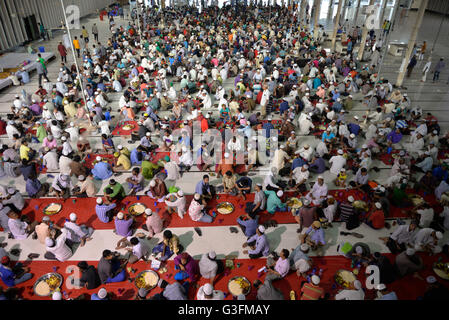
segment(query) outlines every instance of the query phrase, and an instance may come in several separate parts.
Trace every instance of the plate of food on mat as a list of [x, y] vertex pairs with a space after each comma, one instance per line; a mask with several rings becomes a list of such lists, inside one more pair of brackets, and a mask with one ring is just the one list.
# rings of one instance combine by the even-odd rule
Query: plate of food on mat
[[423, 198], [420, 195], [416, 194], [411, 194], [409, 197], [409, 198], [412, 202], [414, 206], [418, 206], [424, 203], [425, 202]]
[[50, 203], [50, 204], [46, 206], [43, 210], [43, 213], [46, 215], [53, 215], [59, 213], [62, 209], [62, 204], [56, 203]]
[[227, 215], [232, 213], [233, 212], [235, 208], [233, 204], [229, 202], [222, 202], [218, 204], [216, 208], [219, 213], [223, 215]]
[[138, 289], [143, 288], [150, 290], [156, 287], [159, 280], [159, 276], [158, 273], [152, 270], [146, 270], [141, 272], [140, 272], [136, 278], [135, 279], [135, 285]]
[[53, 272], [54, 273], [48, 273], [40, 277], [35, 283], [33, 288], [34, 292], [36, 295], [44, 297], [45, 296], [49, 296], [53, 294], [53, 292], [60, 288], [63, 282], [63, 279], [61, 275]]
[[122, 128], [122, 130], [124, 130], [128, 131], [133, 129], [136, 127], [132, 124], [125, 124]]
[[447, 280], [449, 280], [449, 263], [437, 262], [433, 265], [433, 271], [441, 278]]
[[147, 207], [142, 203], [134, 203], [128, 208], [128, 212], [132, 215], [135, 216], [139, 216], [144, 213]]
[[336, 283], [340, 285], [345, 288], [349, 288], [355, 280], [357, 280], [356, 276], [350, 271], [341, 269], [337, 271], [335, 275], [335, 279]]
[[237, 276], [229, 280], [228, 285], [228, 289], [230, 293], [234, 296], [239, 296], [240, 294], [247, 295], [248, 295], [251, 289], [251, 284], [247, 278], [243, 276]]
[[302, 201], [300, 199], [293, 197], [286, 201], [287, 206], [293, 209], [297, 209], [302, 207], [303, 205]]

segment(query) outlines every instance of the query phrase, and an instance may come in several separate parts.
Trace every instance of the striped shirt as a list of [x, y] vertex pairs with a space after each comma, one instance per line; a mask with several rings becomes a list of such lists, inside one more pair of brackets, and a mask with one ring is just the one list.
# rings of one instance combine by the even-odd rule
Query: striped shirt
[[97, 204], [95, 209], [98, 219], [103, 222], [106, 223], [110, 222], [110, 221], [107, 215], [107, 212], [114, 209], [116, 206], [116, 204], [114, 203], [110, 203], [112, 204], [106, 205], [105, 204], [99, 205]]
[[324, 289], [311, 283], [305, 283], [302, 289], [301, 290], [302, 295], [300, 300], [317, 300], [320, 298], [324, 298]]
[[340, 219], [342, 222], [346, 222], [349, 220], [350, 216], [354, 215], [355, 211], [353, 205], [347, 202], [342, 202], [340, 205]]

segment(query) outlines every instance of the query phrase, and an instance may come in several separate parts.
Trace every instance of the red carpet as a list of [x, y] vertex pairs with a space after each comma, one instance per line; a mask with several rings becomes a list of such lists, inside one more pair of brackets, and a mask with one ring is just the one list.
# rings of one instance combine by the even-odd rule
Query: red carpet
[[99, 156], [103, 159], [101, 160], [104, 161], [106, 160], [112, 167], [112, 165], [114, 162], [114, 158], [113, 154], [97, 154], [93, 153], [88, 155], [84, 158], [85, 166], [90, 169], [93, 169], [94, 166], [94, 162], [96, 162], [96, 157]]
[[[65, 272], [67, 267], [71, 265], [76, 267], [77, 261], [64, 262], [42, 261], [28, 261], [23, 264], [29, 267], [34, 275], [32, 279], [18, 286], [22, 291], [23, 299], [42, 300], [50, 300], [52, 297], [41, 297], [34, 295], [32, 287], [39, 276], [49, 272], [54, 272], [53, 266], [56, 266], [56, 271], [62, 275], [65, 281], [70, 274]], [[333, 297], [341, 288], [334, 282], [334, 274], [340, 269], [351, 270], [351, 261], [341, 256], [327, 256], [329, 257], [313, 258], [315, 271], [322, 269], [321, 282], [320, 286]], [[228, 294], [226, 300], [232, 300], [227, 288], [228, 281], [235, 276], [245, 276], [252, 284], [258, 277], [257, 270], [265, 265], [266, 259], [251, 260], [247, 259], [235, 259], [233, 269], [226, 269], [224, 274], [219, 276], [214, 286], [216, 290], [221, 290]], [[427, 285], [425, 281], [408, 276], [388, 285], [389, 290], [395, 291], [399, 300], [415, 300], [425, 292]], [[134, 299], [137, 292], [134, 282], [125, 281], [119, 283], [109, 284], [102, 286], [114, 294], [114, 299], [123, 300]], [[292, 270], [284, 279], [273, 282], [274, 286], [280, 289], [284, 294], [285, 299], [289, 299], [290, 290], [294, 290], [298, 299], [303, 278], [299, 278]], [[91, 294], [98, 292], [99, 288], [91, 290], [81, 289], [67, 289], [65, 282], [60, 291], [67, 293], [69, 297], [74, 298], [83, 293], [87, 294], [89, 300]], [[438, 256], [430, 257], [426, 255], [421, 255], [427, 268], [419, 273], [424, 278], [431, 275], [435, 275], [431, 268], [432, 264], [437, 260]], [[170, 284], [174, 281], [173, 277], [176, 272], [173, 261], [169, 261], [167, 265], [168, 272], [159, 275]], [[141, 261], [131, 266], [137, 271], [128, 275], [133, 281], [139, 272], [151, 268], [148, 263]], [[189, 299], [196, 299], [197, 288], [191, 285], [189, 291]], [[376, 290], [365, 290], [365, 299], [374, 299]], [[255, 300], [256, 290], [252, 287], [251, 291], [246, 300]], [[358, 278], [363, 284], [365, 280], [364, 268], [361, 268]], [[150, 297], [162, 290], [158, 287], [150, 291]], [[199, 286], [205, 284], [208, 280], [200, 278]], [[88, 261], [92, 265], [97, 266], [99, 261]], [[262, 274], [259, 279], [263, 281], [266, 275]], [[390, 262], [394, 259], [393, 255], [389, 254]], [[445, 285], [448, 283], [443, 280], [438, 279]], [[102, 248], [98, 250], [100, 256]]]
[[[137, 202], [143, 203], [148, 207], [159, 212], [166, 221], [166, 226], [171, 228], [175, 227], [218, 226], [229, 226], [236, 225], [236, 220], [240, 215], [244, 215], [245, 206], [246, 202], [253, 201], [254, 197], [254, 193], [250, 193], [247, 197], [246, 201], [236, 197], [225, 194], [220, 194], [218, 199], [213, 199], [209, 204], [209, 215], [214, 211], [218, 202], [228, 201], [235, 205], [235, 210], [232, 214], [226, 215], [222, 215], [217, 212], [217, 216], [213, 223], [209, 224], [201, 222], [193, 222], [186, 213], [184, 219], [180, 219], [177, 214], [172, 215], [168, 215], [165, 210], [165, 203], [158, 203], [147, 196], [131, 197], [126, 197], [117, 207], [126, 212], [130, 204]], [[27, 199], [27, 204], [22, 213], [28, 215], [32, 220], [36, 219], [41, 220], [43, 216], [43, 210], [49, 203], [54, 202], [63, 204], [63, 208], [61, 212], [53, 216], [51, 219], [61, 225], [71, 212], [77, 213], [79, 218], [79, 222], [91, 226], [95, 229], [114, 229], [113, 222], [105, 224], [98, 220], [95, 214], [95, 198], [71, 198], [66, 200], [53, 198], [45, 198], [43, 199]], [[260, 222], [263, 223], [269, 220], [273, 219], [279, 224], [285, 224], [296, 223], [290, 212], [276, 212], [274, 215], [264, 212], [260, 214]], [[341, 201], [351, 195], [357, 200], [366, 200], [365, 196], [362, 192], [355, 190], [331, 190], [329, 193], [334, 195], [337, 201]], [[390, 218], [407, 217], [407, 211], [411, 208], [400, 208], [391, 206]], [[423, 198], [434, 207], [436, 213], [440, 212], [441, 208], [437, 203], [433, 195], [427, 195]], [[136, 217], [137, 226], [141, 226], [144, 222], [144, 215]], [[298, 196], [298, 193], [288, 192], [286, 197]], [[187, 204], [189, 205], [193, 195], [187, 196]]]
[[[137, 132], [139, 128], [137, 122], [135, 121], [124, 121], [124, 123], [120, 125], [119, 123], [112, 132], [112, 136], [123, 135], [131, 135], [133, 131], [134, 132]], [[123, 127], [128, 124], [132, 125], [135, 127], [131, 130], [124, 130]]]

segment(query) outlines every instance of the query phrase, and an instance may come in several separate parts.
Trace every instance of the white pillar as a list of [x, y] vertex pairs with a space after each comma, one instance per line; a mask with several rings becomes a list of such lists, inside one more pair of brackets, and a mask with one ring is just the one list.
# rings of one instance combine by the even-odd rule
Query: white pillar
[[315, 6], [314, 23], [314, 29], [313, 36], [315, 40], [317, 39], [319, 27], [318, 28], [321, 5], [321, 0], [315, 0]]
[[411, 58], [411, 55], [413, 51], [414, 46], [416, 42], [417, 35], [422, 22], [426, 7], [427, 9], [428, 0], [422, 0], [419, 7], [415, 24], [414, 24], [408, 44], [407, 50], [400, 69], [400, 72], [397, 79], [396, 84], [397, 88], [402, 86], [406, 71], [406, 68]]
[[[358, 53], [358, 61], [361, 61], [363, 58], [364, 51], [366, 46], [366, 40], [368, 32], [368, 27], [367, 29], [366, 24], [364, 24], [363, 28], [362, 37]], [[370, 4], [370, 6], [374, 4], [374, 0], [370, 0], [369, 6]]]
[[331, 50], [334, 50], [335, 48], [336, 37], [339, 25], [341, 9], [343, 4], [344, 0], [339, 0], [337, 11], [334, 24], [334, 28], [332, 38], [331, 46]]

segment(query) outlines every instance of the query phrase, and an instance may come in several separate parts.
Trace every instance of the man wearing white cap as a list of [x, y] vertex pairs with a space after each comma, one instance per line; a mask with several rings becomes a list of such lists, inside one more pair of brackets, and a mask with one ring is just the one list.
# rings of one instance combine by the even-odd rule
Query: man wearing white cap
[[218, 290], [214, 290], [213, 285], [209, 283], [206, 283], [198, 289], [197, 296], [196, 295], [197, 300], [224, 300], [224, 294], [223, 292]]
[[282, 202], [282, 198], [284, 194], [283, 190], [279, 190], [276, 192], [272, 190], [266, 190], [264, 192], [267, 198], [267, 200], [266, 204], [268, 213], [273, 214], [278, 211], [286, 212], [286, 204]]
[[304, 284], [302, 288], [300, 293], [301, 297], [300, 300], [316, 300], [323, 299], [325, 294], [325, 293], [324, 289], [319, 286], [320, 282], [320, 278], [316, 275], [311, 276], [311, 283], [307, 282]]
[[45, 240], [46, 250], [47, 251], [44, 256], [46, 259], [53, 260], [57, 260], [63, 262], [69, 259], [73, 254], [71, 247], [74, 243], [67, 239], [69, 230], [65, 228], [61, 228], [61, 234], [54, 240], [48, 236]]
[[108, 293], [106, 289], [105, 288], [101, 288], [98, 292], [99, 293], [93, 293], [91, 296], [91, 300], [109, 300], [108, 295]]
[[362, 283], [358, 280], [355, 280], [350, 286], [348, 289], [341, 290], [338, 294], [335, 295], [335, 300], [364, 300], [365, 296], [365, 294], [362, 287]]
[[57, 197], [66, 199], [70, 197], [70, 192], [73, 188], [72, 182], [71, 181], [70, 176], [61, 173], [55, 178], [54, 179], [49, 192], [54, 192]]
[[409, 274], [413, 274], [414, 277], [420, 278], [418, 271], [424, 270], [424, 264], [422, 258], [416, 254], [416, 250], [412, 248], [407, 248], [407, 250], [403, 252], [396, 256], [395, 261], [395, 265], [398, 271], [400, 276], [403, 277]]
[[68, 239], [75, 243], [80, 243], [82, 247], [83, 246], [84, 246], [86, 241], [89, 241], [93, 239], [91, 237], [94, 231], [95, 230], [91, 227], [87, 227], [86, 225], [79, 225], [76, 223], [77, 219], [77, 215], [75, 213], [71, 213], [69, 216], [69, 221], [65, 221], [64, 228], [65, 228], [69, 231], [67, 236], [67, 240]]
[[105, 180], [109, 178], [113, 175], [113, 172], [111, 167], [109, 163], [101, 160], [103, 159], [99, 156], [97, 156], [95, 162], [96, 160], [94, 167], [91, 172], [96, 180]]
[[398, 298], [395, 292], [393, 291], [388, 292], [386, 285], [382, 283], [377, 285], [376, 285], [375, 289], [378, 290], [376, 296], [377, 294], [377, 298], [374, 300], [398, 300]]
[[290, 267], [292, 270], [296, 270], [296, 274], [300, 277], [306, 278], [307, 276], [306, 272], [313, 266], [313, 262], [307, 254], [310, 248], [307, 243], [303, 243], [298, 245], [291, 253], [289, 257]]
[[268, 256], [270, 250], [268, 240], [265, 234], [265, 227], [261, 225], [256, 229], [256, 234], [249, 238], [242, 246], [243, 248], [250, 247], [250, 250], [244, 250], [242, 254], [249, 254], [249, 259], [255, 259], [259, 258], [263, 256]]
[[419, 230], [414, 239], [415, 251], [422, 251], [426, 252], [430, 254], [436, 254], [442, 251], [442, 248], [437, 244], [443, 237], [442, 232], [435, 230], [431, 228], [424, 228]]
[[292, 172], [292, 175], [294, 175], [294, 179], [291, 180], [291, 182], [294, 182], [294, 189], [300, 192], [306, 192], [307, 188], [306, 183], [308, 179], [310, 174], [308, 168], [309, 170], [309, 165], [305, 164], [300, 167], [296, 167]]
[[160, 217], [158, 213], [153, 211], [149, 208], [148, 208], [146, 209], [145, 210], [145, 214], [146, 218], [145, 225], [141, 227], [145, 230], [146, 229], [149, 233], [148, 237], [146, 238], [150, 239], [156, 234], [162, 232], [163, 228], [163, 222], [164, 222]]
[[324, 182], [324, 177], [320, 175], [317, 179], [312, 188], [306, 196], [306, 198], [310, 201], [315, 205], [317, 205], [321, 204], [324, 199], [327, 198], [328, 191], [328, 187], [327, 186]]
[[342, 149], [339, 149], [336, 156], [332, 156], [329, 160], [329, 164], [331, 164], [330, 172], [333, 174], [337, 175], [339, 173], [341, 169], [345, 167], [347, 159], [343, 156], [344, 153]]
[[184, 215], [186, 212], [186, 198], [183, 191], [181, 190], [180, 190], [175, 193], [172, 193], [168, 194], [164, 201], [167, 207], [168, 212], [171, 213], [176, 212], [181, 219], [183, 219]]
[[96, 206], [95, 208], [96, 214], [99, 220], [104, 223], [109, 223], [114, 215], [114, 209], [115, 209], [117, 205], [115, 203], [111, 203], [107, 198], [104, 200], [100, 197], [96, 199]]
[[217, 275], [221, 274], [224, 270], [224, 266], [223, 261], [217, 259], [215, 251], [211, 251], [211, 252], [203, 254], [199, 262], [199, 267], [200, 273], [202, 277], [209, 280], [210, 284], [212, 284], [213, 285]]
[[194, 197], [189, 206], [188, 211], [190, 218], [194, 221], [196, 221], [208, 223], [212, 223], [213, 221], [213, 217], [208, 214], [207, 215], [206, 202], [202, 197], [202, 195], [195, 193]]

